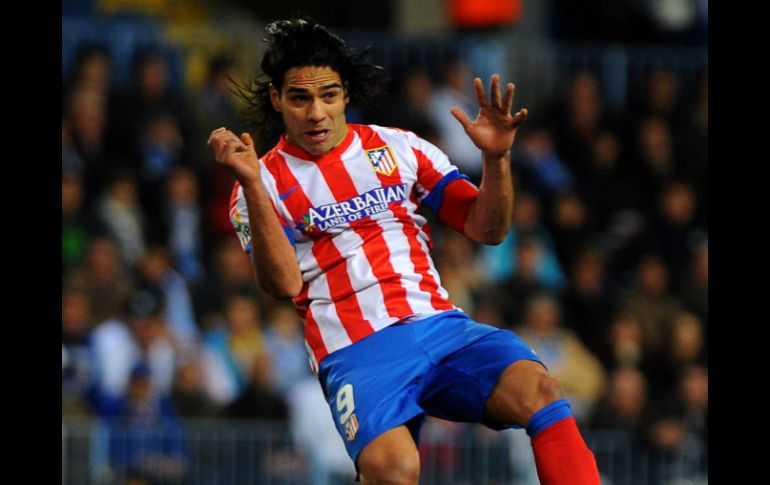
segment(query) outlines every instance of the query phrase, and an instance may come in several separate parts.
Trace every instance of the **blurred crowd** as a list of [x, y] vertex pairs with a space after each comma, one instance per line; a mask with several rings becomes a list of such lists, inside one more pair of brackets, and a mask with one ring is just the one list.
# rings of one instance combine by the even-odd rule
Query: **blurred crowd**
[[[272, 299], [257, 286], [250, 264], [231, 228], [228, 211], [233, 178], [212, 160], [205, 143], [211, 130], [223, 126], [237, 132], [246, 131], [229, 79], [244, 78], [233, 58], [225, 54], [210, 58], [207, 82], [193, 93], [173, 89], [168, 61], [161, 47], [137, 48], [127, 89], [114, 88], [110, 51], [102, 44], [83, 43], [63, 82], [62, 143], [62, 414], [123, 418], [138, 426], [156, 417], [269, 419], [287, 423], [297, 436], [319, 437], [332, 427], [318, 386], [308, 364], [302, 323], [289, 303]], [[581, 425], [589, 429], [621, 429], [632, 433], [639, 445], [666, 452], [707, 445], [708, 377], [708, 263], [707, 192], [708, 74], [704, 71], [693, 89], [685, 89], [676, 71], [660, 67], [647, 72], [644, 91], [619, 112], [607, 110], [597, 74], [585, 69], [572, 71], [562, 96], [531, 116], [518, 135], [512, 155], [516, 191], [513, 226], [501, 246], [479, 246], [440, 225], [431, 214], [435, 264], [454, 303], [478, 320], [515, 331], [538, 353], [561, 384]], [[478, 182], [481, 174], [481, 157], [448, 111], [454, 105], [473, 113], [472, 73], [462, 58], [452, 58], [434, 73], [418, 66], [395, 77], [388, 96], [374, 107], [352, 110], [348, 120], [408, 128], [442, 148], [462, 171]], [[153, 468], [171, 477], [185, 473], [183, 445], [155, 456]], [[124, 453], [124, 460], [149, 460]]]

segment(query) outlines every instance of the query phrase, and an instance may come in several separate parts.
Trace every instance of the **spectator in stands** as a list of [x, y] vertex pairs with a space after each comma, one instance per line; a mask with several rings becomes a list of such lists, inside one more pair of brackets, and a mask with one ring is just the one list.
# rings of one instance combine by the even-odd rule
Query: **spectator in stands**
[[[577, 190], [588, 207], [592, 217], [596, 220], [596, 231], [607, 234], [608, 239], [614, 235], [608, 231], [629, 211], [639, 211], [641, 207], [641, 195], [635, 180], [636, 176], [632, 169], [625, 144], [618, 130], [606, 128], [601, 128], [590, 146], [590, 156], [587, 165], [575, 173]], [[618, 242], [608, 240], [608, 244], [620, 245], [624, 242], [621, 238]]]
[[488, 278], [498, 284], [516, 274], [518, 262], [516, 256], [518, 241], [526, 236], [534, 239], [539, 247], [543, 252], [536, 269], [538, 278], [542, 280], [545, 286], [555, 290], [561, 288], [565, 282], [564, 274], [555, 251], [555, 246], [552, 235], [543, 221], [540, 200], [530, 192], [517, 187], [513, 216], [513, 224], [502, 243], [495, 246], [482, 245], [479, 249], [478, 258]]
[[[685, 114], [681, 130], [677, 137], [677, 149], [680, 162], [680, 175], [693, 184], [702, 200], [701, 209], [705, 209], [707, 201], [708, 169], [708, 70], [699, 74], [695, 92], [683, 110]], [[699, 217], [701, 224], [705, 224], [708, 212], [701, 210]]]
[[589, 351], [574, 333], [562, 325], [560, 309], [557, 298], [547, 293], [535, 294], [527, 303], [522, 326], [517, 329], [517, 333], [525, 340], [542, 359], [552, 375], [556, 376], [573, 407], [577, 421], [586, 420], [606, 387], [606, 374], [597, 357]]
[[168, 225], [166, 209], [167, 203], [166, 185], [173, 170], [186, 162], [182, 157], [185, 146], [179, 120], [168, 112], [150, 113], [140, 129], [139, 137], [137, 141], [139, 153], [137, 158], [139, 165], [136, 170], [141, 181], [140, 201], [146, 215], [148, 239], [157, 242], [165, 242], [168, 237]]
[[683, 283], [679, 293], [683, 301], [688, 308], [695, 313], [704, 324], [707, 331], [708, 325], [708, 242], [707, 238], [703, 238], [696, 243], [692, 260], [687, 273], [687, 278]]
[[109, 432], [109, 454], [112, 466], [119, 476], [136, 473], [145, 478], [151, 483], [162, 483], [184, 480], [189, 471], [189, 459], [182, 428], [177, 421], [177, 415], [167, 395], [158, 392], [151, 384], [151, 369], [142, 363], [138, 363], [131, 370], [126, 392], [117, 397], [106, 396], [102, 401], [99, 414], [103, 418]]
[[635, 164], [636, 182], [641, 193], [646, 195], [641, 200], [640, 208], [646, 217], [652, 219], [656, 211], [656, 203], [655, 196], [664, 186], [668, 182], [674, 179], [677, 175], [678, 162], [674, 148], [674, 136], [670, 122], [661, 116], [650, 115], [640, 121], [635, 132], [634, 145], [636, 157]]
[[512, 276], [499, 284], [499, 298], [504, 319], [510, 324], [516, 324], [524, 318], [525, 310], [528, 301], [539, 292], [549, 289], [555, 290], [543, 276], [541, 269], [544, 261], [544, 250], [540, 241], [530, 235], [524, 235], [518, 239], [515, 252], [512, 256], [516, 259], [516, 270]]
[[259, 304], [253, 295], [242, 289], [234, 292], [225, 298], [222, 320], [217, 322], [205, 331], [203, 339], [206, 354], [203, 363], [204, 386], [211, 397], [220, 405], [228, 404], [239, 394], [246, 385], [253, 368], [255, 360], [265, 352], [262, 333], [262, 311]]
[[270, 357], [272, 385], [285, 399], [293, 385], [305, 378], [312, 376], [309, 364], [304, 338], [303, 323], [291, 306], [281, 305], [274, 307], [267, 320], [263, 338], [265, 352]]
[[[167, 116], [180, 125], [183, 143], [186, 148], [189, 135], [186, 125], [188, 117], [181, 98], [172, 84], [171, 67], [167, 53], [159, 46], [148, 45], [136, 49], [132, 61], [132, 77], [129, 87], [117, 96], [116, 102], [112, 107], [110, 129], [116, 133], [121, 133], [121, 150], [135, 159], [141, 155], [140, 145], [142, 133], [147, 125], [154, 117]], [[180, 159], [187, 159], [185, 155]]]
[[94, 322], [91, 313], [91, 306], [86, 293], [78, 288], [71, 287], [63, 289], [61, 310], [62, 314], [62, 415], [87, 415], [93, 413], [96, 395], [96, 376], [98, 371], [94, 355], [91, 333]]
[[246, 384], [232, 403], [226, 406], [223, 411], [223, 416], [230, 418], [251, 419], [256, 419], [274, 421], [288, 421], [288, 411], [286, 403], [280, 394], [274, 389], [271, 374], [271, 364], [268, 355], [263, 353], [255, 357], [248, 372]]
[[548, 220], [549, 228], [554, 239], [555, 250], [561, 267], [569, 270], [573, 266], [581, 248], [587, 245], [591, 237], [595, 233], [594, 222], [583, 199], [574, 191], [564, 191], [555, 196], [550, 203], [551, 209]]
[[81, 171], [84, 180], [86, 205], [90, 205], [92, 201], [104, 187], [114, 165], [107, 144], [107, 97], [105, 93], [96, 87], [85, 85], [74, 85], [71, 91], [65, 92], [64, 111], [68, 128], [68, 142], [67, 146], [72, 148], [68, 161], [72, 162], [77, 158], [81, 162], [73, 168]]
[[367, 110], [366, 117], [376, 124], [387, 126], [398, 126], [414, 132], [419, 136], [435, 144], [441, 144], [440, 135], [429, 114], [429, 108], [434, 89], [433, 83], [427, 70], [422, 67], [411, 67], [401, 76], [396, 76], [393, 82], [393, 94], [386, 94], [385, 100], [374, 108]]
[[574, 180], [572, 175], [562, 159], [556, 151], [556, 144], [552, 133], [546, 124], [538, 123], [522, 134], [521, 141], [517, 148], [521, 156], [512, 157], [512, 166], [516, 171], [518, 184], [529, 189], [541, 200], [550, 202], [553, 197], [574, 188]]
[[696, 365], [707, 365], [707, 350], [704, 344], [704, 335], [705, 331], [703, 323], [692, 313], [685, 311], [679, 311], [671, 321], [671, 326], [665, 340], [665, 345], [662, 357], [653, 361], [647, 370], [649, 378], [654, 381], [661, 392], [665, 392], [676, 387], [678, 379], [686, 368]]
[[186, 280], [188, 285], [202, 282], [205, 277], [205, 268], [202, 260], [203, 252], [201, 231], [202, 227], [202, 212], [199, 200], [199, 185], [197, 177], [191, 169], [184, 167], [177, 167], [171, 171], [166, 188], [167, 192], [166, 205], [164, 209], [165, 221], [168, 227], [168, 236], [167, 243], [174, 266]]
[[658, 450], [664, 452], [687, 451], [694, 454], [707, 449], [708, 383], [708, 370], [704, 366], [692, 365], [683, 369], [677, 384], [668, 395], [657, 400], [654, 412], [655, 417], [649, 429], [649, 438], [653, 447]]
[[613, 304], [613, 296], [604, 252], [597, 245], [587, 245], [579, 248], [575, 261], [570, 268], [569, 284], [566, 289], [562, 298], [565, 324], [576, 332], [578, 336], [593, 353], [602, 356], [606, 347], [605, 339], [609, 328], [609, 312]]
[[694, 189], [691, 184], [685, 181], [671, 181], [664, 185], [658, 196], [658, 205], [657, 216], [639, 244], [646, 249], [659, 251], [672, 275], [672, 288], [680, 288], [684, 282], [684, 278], [691, 263], [696, 243], [705, 236], [705, 232], [697, 223], [696, 216], [698, 208], [698, 202]]
[[606, 368], [611, 369], [626, 367], [645, 369], [650, 357], [645, 346], [643, 329], [638, 317], [630, 312], [618, 311], [609, 325], [609, 330], [606, 336], [606, 345], [602, 348], [603, 352], [600, 354]]
[[137, 364], [144, 363], [150, 369], [153, 389], [167, 396], [170, 394], [176, 369], [178, 355], [174, 348], [165, 318], [165, 304], [163, 292], [156, 288], [149, 287], [139, 289], [132, 295], [124, 313], [118, 318], [114, 318], [100, 324], [93, 332], [94, 349], [99, 371], [99, 391], [102, 398], [111, 399], [126, 392], [131, 371]]
[[429, 120], [438, 130], [438, 137], [441, 142], [440, 146], [456, 166], [473, 181], [478, 184], [481, 179], [482, 160], [478, 149], [466, 135], [463, 126], [454, 119], [446, 115], [453, 107], [460, 107], [464, 112], [472, 113], [476, 110], [468, 87], [472, 85], [468, 66], [460, 58], [452, 58], [446, 62], [443, 68], [443, 74], [440, 84], [436, 86], [431, 95], [427, 109]]
[[[239, 65], [234, 57], [225, 53], [220, 53], [211, 57], [208, 66], [208, 75], [204, 84], [197, 95], [197, 99], [195, 103], [198, 138], [205, 139], [212, 130], [220, 126], [231, 126], [238, 131], [245, 131], [245, 124], [239, 115], [236, 99], [231, 90], [231, 79], [238, 80], [240, 73]], [[199, 158], [206, 161], [210, 158], [207, 153], [201, 153]], [[200, 150], [206, 149], [205, 145], [201, 143]]]
[[74, 61], [69, 73], [64, 82], [65, 92], [71, 92], [74, 88], [83, 86], [96, 89], [107, 95], [111, 93], [112, 71], [112, 56], [108, 47], [102, 43], [96, 42], [84, 42], [79, 45], [75, 53]]
[[139, 203], [139, 184], [135, 177], [127, 170], [119, 170], [114, 173], [104, 192], [97, 203], [96, 213], [100, 223], [106, 230], [110, 237], [116, 242], [122, 266], [125, 270], [131, 270], [145, 254], [147, 241], [145, 235], [145, 214]]
[[237, 239], [231, 235], [227, 238], [220, 240], [211, 259], [212, 270], [208, 279], [193, 287], [193, 298], [199, 323], [204, 330], [223, 319], [222, 314], [226, 296], [232, 293], [243, 292], [260, 297], [265, 294], [255, 281], [248, 257], [243, 252]]
[[83, 209], [83, 186], [81, 177], [77, 172], [63, 171], [61, 185], [62, 209], [62, 274], [63, 282], [77, 268], [82, 264], [85, 258], [88, 243], [89, 233], [91, 229]]
[[110, 238], [103, 236], [95, 236], [89, 240], [83, 266], [77, 269], [68, 279], [67, 284], [84, 288], [91, 302], [94, 321], [98, 323], [121, 314], [133, 290], [134, 285], [132, 275], [122, 267], [116, 245]]
[[590, 427], [600, 433], [597, 437], [606, 436], [605, 440], [614, 444], [604, 450], [603, 457], [610, 465], [602, 467], [603, 483], [637, 483], [635, 478], [649, 475], [649, 467], [641, 460], [628, 459], [631, 457], [644, 457], [649, 461], [649, 442], [647, 435], [652, 418], [650, 409], [653, 398], [648, 393], [646, 376], [638, 369], [631, 367], [620, 367], [612, 372], [608, 389], [599, 402], [590, 420]]
[[650, 423], [647, 383], [646, 377], [639, 369], [632, 367], [619, 367], [611, 373], [608, 387], [602, 399], [600, 399], [590, 419], [590, 426], [595, 429], [608, 430], [622, 430], [628, 433], [637, 441], [642, 441]]
[[164, 311], [168, 327], [175, 346], [182, 356], [190, 358], [197, 352], [200, 344], [200, 335], [189, 290], [184, 278], [171, 265], [167, 248], [161, 245], [154, 245], [149, 247], [145, 255], [138, 264], [139, 280], [142, 285], [156, 287], [164, 293], [165, 307]]
[[441, 275], [442, 286], [446, 289], [457, 306], [463, 309], [466, 313], [471, 314], [475, 311], [477, 298], [483, 290], [483, 286], [485, 282], [484, 273], [475, 261], [478, 245], [469, 239], [453, 231], [440, 231], [441, 243], [436, 245], [434, 260], [437, 269]]
[[557, 151], [571, 173], [580, 173], [590, 162], [593, 144], [597, 135], [605, 124], [604, 101], [601, 96], [601, 91], [596, 74], [587, 70], [578, 70], [571, 74], [565, 97], [557, 101], [551, 109], [552, 115], [548, 118], [553, 120], [557, 145]]
[[286, 398], [289, 414], [289, 424], [292, 438], [296, 444], [297, 448], [305, 454], [314, 472], [310, 478], [310, 485], [338, 485], [351, 481], [356, 474], [355, 466], [347, 453], [343, 443], [340, 439], [330, 413], [322, 390], [316, 378], [312, 376], [298, 381], [291, 388]]
[[218, 408], [208, 395], [203, 384], [203, 378], [200, 359], [197, 354], [190, 359], [180, 362], [177, 371], [172, 388], [170, 397], [173, 405], [180, 417], [189, 418], [211, 418], [218, 414]]
[[644, 348], [645, 360], [654, 361], [662, 357], [664, 351], [664, 342], [674, 318], [683, 306], [669, 288], [669, 270], [660, 256], [653, 254], [647, 254], [640, 259], [637, 265], [634, 285], [631, 289], [622, 299], [621, 308], [623, 312], [631, 313], [637, 318], [641, 326]]

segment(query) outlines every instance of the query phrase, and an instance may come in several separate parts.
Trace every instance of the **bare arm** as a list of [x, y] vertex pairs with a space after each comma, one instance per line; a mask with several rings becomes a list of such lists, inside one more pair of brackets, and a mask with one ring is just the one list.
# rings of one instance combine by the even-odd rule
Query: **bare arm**
[[276, 216], [260, 177], [260, 163], [255, 150], [252, 138], [246, 132], [239, 138], [231, 131], [221, 128], [212, 132], [208, 144], [213, 151], [217, 162], [226, 166], [230, 172], [239, 182], [243, 190], [249, 217], [252, 246], [252, 261], [259, 282], [264, 290], [277, 298], [292, 298], [299, 294], [303, 284], [301, 273], [297, 264], [294, 250]]
[[510, 150], [518, 128], [527, 119], [528, 111], [524, 108], [512, 116], [511, 112], [513, 101], [514, 87], [513, 83], [508, 83], [503, 97], [501, 97], [499, 75], [495, 74], [491, 78], [490, 99], [487, 99], [481, 79], [477, 77], [474, 82], [480, 109], [477, 118], [472, 122], [460, 108], [453, 108], [451, 112], [463, 126], [466, 132], [473, 142], [482, 152], [483, 168], [482, 179], [477, 198], [470, 208], [464, 226], [464, 233], [476, 242], [488, 244], [499, 244], [504, 238], [511, 224], [513, 208], [513, 187], [510, 163]]

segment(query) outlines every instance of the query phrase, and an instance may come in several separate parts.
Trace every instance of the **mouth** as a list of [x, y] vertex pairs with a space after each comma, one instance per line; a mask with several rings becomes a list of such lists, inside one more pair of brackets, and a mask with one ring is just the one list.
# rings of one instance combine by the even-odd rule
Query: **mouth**
[[330, 129], [317, 129], [305, 131], [305, 135], [313, 142], [319, 143], [327, 140], [330, 135], [331, 131]]

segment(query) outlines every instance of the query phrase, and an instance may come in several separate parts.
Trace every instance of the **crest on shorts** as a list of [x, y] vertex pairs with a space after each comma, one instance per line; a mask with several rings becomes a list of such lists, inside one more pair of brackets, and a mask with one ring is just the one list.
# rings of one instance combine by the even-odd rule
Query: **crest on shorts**
[[398, 165], [396, 160], [387, 144], [385, 146], [378, 148], [366, 150], [367, 155], [372, 166], [377, 173], [387, 176], [392, 174]]
[[358, 430], [358, 421], [354, 412], [344, 424], [346, 439], [348, 441], [354, 440]]

